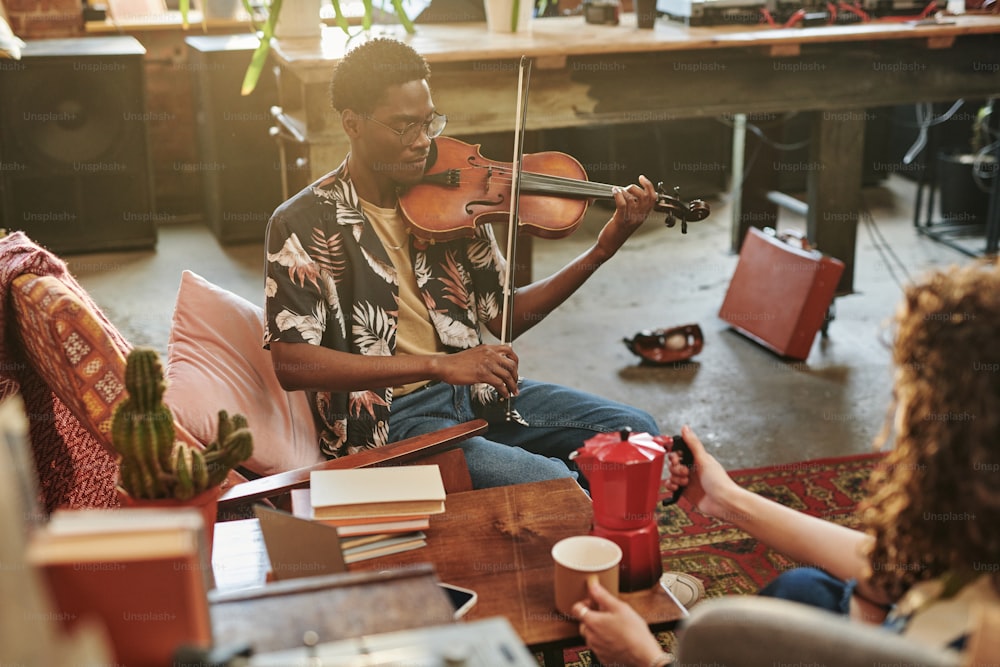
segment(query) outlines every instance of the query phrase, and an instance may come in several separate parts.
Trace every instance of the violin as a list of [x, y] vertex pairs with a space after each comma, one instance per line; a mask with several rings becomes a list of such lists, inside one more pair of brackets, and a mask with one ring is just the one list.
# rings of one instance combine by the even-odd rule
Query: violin
[[[443, 241], [473, 236], [476, 225], [507, 222], [511, 211], [513, 171], [512, 163], [490, 160], [481, 155], [479, 146], [442, 136], [434, 140], [423, 180], [401, 193], [398, 199], [401, 213], [412, 234], [423, 241]], [[556, 239], [568, 236], [579, 226], [590, 202], [600, 199], [613, 199], [616, 186], [589, 181], [585, 169], [575, 158], [563, 152], [548, 151], [522, 155], [517, 214], [520, 229], [540, 238]], [[682, 233], [686, 233], [688, 223], [704, 220], [711, 213], [708, 204], [699, 199], [686, 203], [665, 190], [660, 182], [655, 210], [666, 214], [665, 226], [672, 227], [680, 220]]]
[[[573, 156], [553, 151], [525, 155], [522, 148], [527, 110], [527, 97], [531, 60], [523, 55], [519, 66], [517, 110], [514, 129], [514, 162], [508, 163], [490, 160], [481, 156], [480, 147], [447, 137], [438, 137], [433, 141], [422, 181], [398, 194], [399, 210], [411, 233], [423, 243], [474, 236], [477, 224], [507, 221], [506, 273], [504, 277], [500, 343], [510, 345], [513, 340], [515, 287], [513, 277], [519, 229], [543, 238], [561, 238], [570, 234], [578, 227], [590, 202], [597, 199], [613, 199], [617, 187], [589, 181], [582, 165]], [[711, 210], [701, 199], [687, 203], [665, 192], [661, 182], [657, 187], [658, 197], [655, 209], [666, 214], [665, 224], [672, 228], [680, 218], [682, 234], [686, 232], [688, 222], [704, 220]], [[513, 396], [507, 396], [504, 417], [506, 421], [526, 424], [513, 406]]]

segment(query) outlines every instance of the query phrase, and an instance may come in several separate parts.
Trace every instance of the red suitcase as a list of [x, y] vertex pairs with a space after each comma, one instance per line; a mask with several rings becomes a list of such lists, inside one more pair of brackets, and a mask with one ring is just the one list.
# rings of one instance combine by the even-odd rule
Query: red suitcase
[[844, 262], [815, 250], [798, 247], [755, 228], [749, 228], [744, 241], [738, 263], [718, 316], [743, 334], [783, 356], [804, 361], [808, 356], [817, 332], [823, 324], [844, 267]]

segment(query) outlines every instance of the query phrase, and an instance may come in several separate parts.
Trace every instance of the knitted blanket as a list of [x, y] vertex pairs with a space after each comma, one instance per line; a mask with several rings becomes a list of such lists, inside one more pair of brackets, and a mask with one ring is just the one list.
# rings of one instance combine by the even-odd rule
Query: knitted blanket
[[83, 426], [32, 367], [24, 353], [19, 340], [17, 320], [10, 298], [11, 283], [18, 277], [25, 274], [53, 276], [61, 281], [91, 309], [96, 319], [104, 326], [110, 341], [126, 356], [131, 347], [71, 274], [62, 260], [33, 242], [22, 232], [16, 232], [0, 240], [0, 322], [3, 332], [0, 342], [0, 400], [14, 393], [21, 393], [30, 424], [30, 435], [39, 485], [39, 501], [43, 511], [50, 512], [59, 507], [116, 507], [119, 503], [114, 489], [117, 472], [116, 458], [89, 429]]

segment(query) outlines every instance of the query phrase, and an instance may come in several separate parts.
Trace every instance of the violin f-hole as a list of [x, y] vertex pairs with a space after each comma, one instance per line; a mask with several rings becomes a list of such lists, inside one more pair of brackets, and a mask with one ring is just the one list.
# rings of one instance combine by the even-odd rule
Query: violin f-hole
[[[474, 214], [473, 207], [480, 206], [491, 207], [495, 207], [505, 202], [505, 197], [503, 192], [499, 192], [494, 200], [484, 199], [471, 200], [467, 202], [464, 207], [465, 212], [470, 216]], [[477, 164], [475, 156], [470, 156], [468, 162], [473, 167], [486, 170], [485, 179], [483, 183], [483, 192], [488, 194], [492, 188], [492, 180], [494, 173], [494, 166], [491, 164]]]
[[493, 207], [503, 203], [505, 200], [503, 193], [497, 195], [497, 199], [492, 201], [483, 199], [484, 200], [471, 200], [465, 204], [465, 212], [469, 215], [474, 215], [472, 208], [476, 206], [480, 206]]

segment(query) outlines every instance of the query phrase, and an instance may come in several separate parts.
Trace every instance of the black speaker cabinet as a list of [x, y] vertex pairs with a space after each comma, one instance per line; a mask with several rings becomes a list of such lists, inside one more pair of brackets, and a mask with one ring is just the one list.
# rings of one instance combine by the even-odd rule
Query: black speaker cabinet
[[272, 123], [269, 107], [277, 103], [276, 83], [271, 66], [266, 66], [254, 91], [248, 96], [241, 95], [241, 85], [257, 41], [255, 35], [243, 35], [187, 37], [185, 41], [188, 48], [188, 62], [192, 73], [201, 172], [204, 191], [206, 220], [221, 243], [263, 242], [267, 220], [282, 200], [280, 160], [276, 140], [268, 134]]
[[118, 36], [28, 41], [21, 61], [0, 60], [0, 225], [10, 230], [20, 230], [58, 254], [153, 247], [156, 242], [156, 214], [153, 208], [144, 95], [143, 47], [135, 38]]

